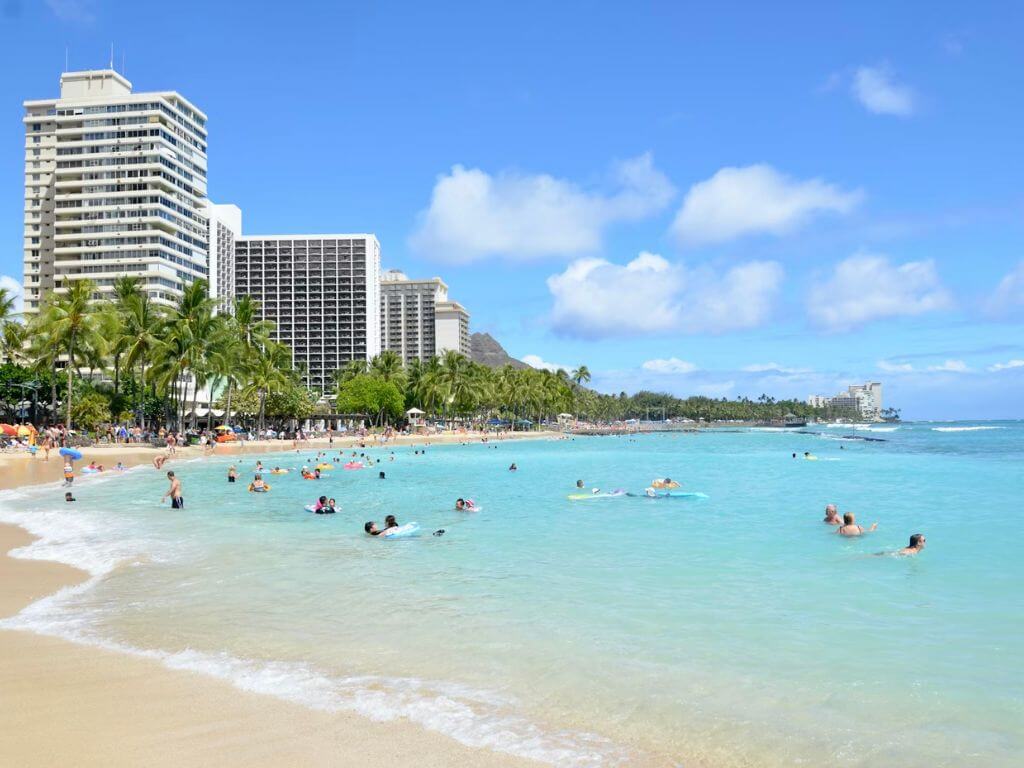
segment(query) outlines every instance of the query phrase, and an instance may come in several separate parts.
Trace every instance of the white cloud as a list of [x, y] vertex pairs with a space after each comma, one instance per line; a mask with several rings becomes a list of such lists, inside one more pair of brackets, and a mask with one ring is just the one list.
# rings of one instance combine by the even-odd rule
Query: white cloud
[[912, 364], [908, 363], [895, 363], [881, 359], [877, 364], [878, 369], [884, 372], [895, 373], [901, 373], [912, 372], [914, 369]]
[[929, 366], [928, 370], [932, 372], [946, 372], [963, 373], [968, 372], [971, 370], [963, 360], [949, 359], [940, 364]]
[[837, 264], [832, 275], [828, 280], [813, 287], [808, 300], [808, 310], [814, 320], [830, 330], [845, 330], [880, 318], [916, 315], [952, 307], [952, 298], [940, 281], [933, 261], [929, 260], [893, 265], [886, 256], [858, 253]]
[[741, 371], [752, 373], [771, 373], [788, 375], [792, 375], [812, 373], [814, 369], [806, 368], [796, 368], [783, 366], [773, 362], [761, 364], [751, 364], [743, 367]]
[[95, 18], [92, 8], [92, 3], [88, 0], [45, 0], [46, 4], [60, 21], [70, 22], [91, 23]]
[[14, 297], [14, 307], [13, 311], [20, 314], [23, 310], [23, 301], [24, 295], [22, 283], [13, 277], [6, 275], [0, 275], [0, 288], [5, 289], [10, 297]]
[[681, 264], [672, 264], [658, 254], [643, 252], [623, 266], [603, 259], [587, 258], [574, 261], [562, 273], [550, 276], [546, 282], [554, 298], [551, 320], [553, 328], [562, 334], [591, 338], [674, 331], [690, 333], [708, 332], [715, 333], [754, 327], [763, 323], [770, 315], [783, 275], [782, 267], [775, 262], [745, 262], [720, 275], [708, 266], [690, 269]]
[[698, 370], [698, 366], [691, 362], [685, 361], [675, 357], [661, 359], [654, 359], [646, 361], [642, 364], [642, 369], [661, 374], [684, 374], [691, 373]]
[[436, 181], [429, 207], [420, 213], [417, 229], [409, 239], [414, 250], [443, 260], [465, 262], [496, 255], [516, 259], [531, 259], [549, 256], [574, 256], [599, 251], [605, 229], [614, 222], [639, 220], [663, 210], [676, 193], [672, 184], [654, 165], [650, 153], [614, 165], [612, 174], [615, 189], [611, 192], [584, 189], [570, 181], [544, 174], [530, 175], [509, 171], [493, 176], [480, 169], [457, 165]]
[[997, 363], [988, 367], [988, 371], [993, 372], [1015, 369], [1024, 368], [1024, 359], [1013, 359], [1003, 363]]
[[1024, 261], [1022, 259], [1010, 273], [1003, 277], [989, 301], [987, 308], [991, 314], [999, 316], [1015, 315], [1024, 311]]
[[852, 94], [871, 113], [908, 116], [914, 112], [915, 98], [911, 89], [896, 82], [887, 67], [864, 67], [857, 68], [852, 85]]
[[534, 368], [554, 372], [560, 370], [564, 370], [571, 373], [572, 367], [554, 363], [543, 360], [540, 356], [531, 354], [522, 357], [521, 361]]
[[711, 178], [693, 185], [688, 192], [672, 226], [673, 233], [684, 244], [715, 243], [754, 233], [784, 234], [799, 227], [816, 214], [827, 212], [845, 214], [852, 210], [863, 197], [860, 191], [845, 191], [820, 179], [800, 180], [790, 178], [765, 163], [750, 166], [722, 168]]
[[711, 382], [696, 387], [696, 391], [700, 394], [709, 397], [726, 397], [735, 387], [735, 381], [729, 380], [718, 382]]

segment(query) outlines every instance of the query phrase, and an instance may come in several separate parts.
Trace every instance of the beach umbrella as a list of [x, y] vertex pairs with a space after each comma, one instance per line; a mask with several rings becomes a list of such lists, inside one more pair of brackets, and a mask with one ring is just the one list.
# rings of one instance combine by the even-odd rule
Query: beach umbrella
[[18, 432], [17, 428], [9, 424], [0, 424], [0, 432], [6, 435], [14, 437], [17, 436]]
[[18, 427], [17, 432], [18, 436], [29, 436], [34, 432], [26, 426], [22, 425]]
[[215, 426], [215, 430], [220, 431], [231, 431], [232, 428], [226, 425], [221, 425], [216, 427]]

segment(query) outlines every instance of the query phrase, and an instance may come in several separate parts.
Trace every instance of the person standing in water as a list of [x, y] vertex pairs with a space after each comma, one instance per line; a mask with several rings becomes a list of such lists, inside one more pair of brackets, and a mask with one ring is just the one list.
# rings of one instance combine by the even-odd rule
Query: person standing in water
[[161, 503], [170, 496], [172, 504], [172, 509], [183, 509], [184, 503], [181, 491], [181, 482], [175, 475], [173, 471], [167, 471], [167, 477], [170, 482], [170, 486], [168, 490], [161, 499]]
[[924, 534], [916, 533], [910, 536], [909, 545], [891, 554], [898, 556], [914, 556], [923, 550], [926, 544], [926, 539]]
[[843, 524], [837, 528], [836, 533], [842, 536], [851, 537], [855, 537], [863, 535], [867, 533], [876, 531], [878, 526], [877, 522], [873, 523], [870, 529], [865, 530], [864, 528], [855, 522], [855, 517], [854, 513], [848, 512], [843, 514]]
[[236, 483], [238, 475], [237, 470], [235, 465], [231, 465], [228, 470], [227, 479], [228, 483]]
[[823, 520], [824, 523], [835, 526], [841, 526], [844, 522], [839, 518], [837, 508], [835, 504], [828, 504], [825, 509], [825, 516]]

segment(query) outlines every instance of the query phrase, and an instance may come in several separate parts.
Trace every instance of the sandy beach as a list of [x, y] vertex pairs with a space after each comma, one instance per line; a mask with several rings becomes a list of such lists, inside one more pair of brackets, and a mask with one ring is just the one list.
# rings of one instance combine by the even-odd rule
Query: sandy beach
[[[511, 766], [537, 763], [462, 746], [454, 740], [403, 721], [379, 723], [354, 715], [320, 712], [265, 696], [244, 692], [227, 683], [198, 674], [169, 670], [156, 662], [24, 632], [4, 630], [0, 632], [0, 708], [5, 714], [5, 736], [0, 741], [0, 765], [37, 766], [177, 766], [200, 765], [241, 766]], [[16, 526], [0, 525], [0, 617], [12, 616], [35, 600], [88, 578], [84, 572], [59, 563], [19, 559], [6, 553], [32, 543], [33, 537]], [[55, 451], [48, 462], [23, 455], [0, 456], [0, 489], [60, 480], [61, 463]], [[148, 463], [162, 451], [142, 447], [104, 446], [85, 450], [86, 456], [110, 466], [120, 460], [127, 466]], [[288, 450], [289, 442], [220, 446], [217, 455]], [[480, 439], [469, 435], [398, 438], [396, 444], [436, 444]], [[179, 450], [179, 460], [203, 455], [200, 448]], [[356, 445], [357, 439], [335, 440], [335, 449]], [[555, 433], [531, 433], [522, 438], [555, 438]], [[326, 439], [302, 448], [327, 446]]]

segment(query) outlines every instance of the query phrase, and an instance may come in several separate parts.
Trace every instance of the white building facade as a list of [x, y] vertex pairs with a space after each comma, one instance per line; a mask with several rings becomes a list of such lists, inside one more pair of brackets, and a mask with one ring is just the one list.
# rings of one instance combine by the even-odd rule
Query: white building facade
[[210, 296], [216, 300], [218, 312], [230, 312], [233, 299], [235, 295], [235, 282], [234, 277], [235, 241], [242, 236], [242, 212], [238, 206], [230, 204], [215, 204], [208, 201], [206, 209], [209, 225], [209, 286]]
[[424, 362], [448, 350], [469, 354], [469, 313], [459, 304], [448, 299], [448, 286], [438, 277], [423, 279], [411, 279], [399, 270], [387, 270], [381, 277], [381, 304], [380, 317], [383, 349], [396, 352], [406, 365], [417, 359]]
[[236, 297], [249, 295], [260, 303], [261, 316], [275, 324], [274, 338], [290, 346], [295, 366], [306, 366], [306, 385], [325, 394], [334, 390], [334, 372], [354, 360], [369, 360], [381, 351], [380, 318], [380, 244], [374, 234], [338, 234], [334, 235], [299, 235], [243, 236], [235, 240], [234, 291]]
[[47, 293], [66, 291], [66, 283], [89, 278], [98, 286], [93, 298], [109, 297], [116, 278], [128, 275], [140, 278], [142, 289], [157, 303], [174, 304], [185, 286], [195, 280], [208, 278], [208, 223], [205, 211], [207, 188], [207, 146], [206, 115], [175, 91], [133, 93], [131, 83], [112, 69], [62, 73], [59, 98], [25, 101], [25, 180], [24, 257], [25, 312], [28, 318], [38, 312]]
[[883, 407], [882, 383], [877, 382], [868, 382], [864, 384], [850, 385], [846, 391], [831, 397], [818, 395], [812, 395], [808, 397], [807, 402], [811, 407], [832, 407], [856, 412], [863, 418], [869, 420], [880, 420]]

